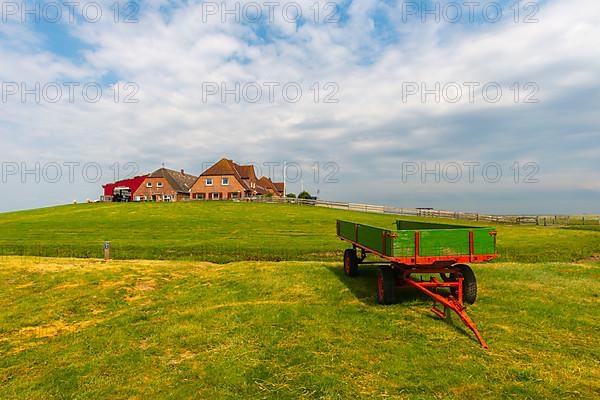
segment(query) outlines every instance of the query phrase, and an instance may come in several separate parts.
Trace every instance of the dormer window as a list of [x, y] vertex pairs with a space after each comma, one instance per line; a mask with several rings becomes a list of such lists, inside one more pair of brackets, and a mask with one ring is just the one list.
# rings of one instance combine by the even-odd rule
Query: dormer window
[[225, 185], [223, 186], [229, 185], [229, 178], [225, 177], [223, 177], [222, 180], [222, 185]]
[[152, 182], [147, 182], [146, 185], [147, 188], [152, 188]]
[[163, 183], [161, 182], [157, 182], [157, 188], [162, 188], [163, 187]]
[[206, 186], [212, 186], [213, 184], [213, 179], [211, 178], [207, 178], [206, 181]]

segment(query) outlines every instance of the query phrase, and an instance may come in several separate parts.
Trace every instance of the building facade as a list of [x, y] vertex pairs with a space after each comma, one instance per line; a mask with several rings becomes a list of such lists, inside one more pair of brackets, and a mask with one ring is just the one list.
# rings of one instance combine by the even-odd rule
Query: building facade
[[257, 178], [254, 165], [240, 165], [229, 159], [223, 158], [206, 170], [198, 177], [187, 174], [183, 171], [175, 171], [163, 167], [149, 174], [104, 185], [103, 201], [160, 201], [172, 202], [190, 200], [224, 200], [250, 198], [263, 195], [280, 197], [284, 195], [284, 182], [274, 182], [268, 177]]
[[213, 200], [252, 198], [258, 195], [265, 195], [282, 196], [283, 194], [271, 180], [267, 177], [257, 178], [253, 165], [240, 165], [226, 158], [220, 160], [201, 174], [193, 185], [190, 191], [192, 200]]
[[147, 176], [138, 188], [133, 194], [133, 201], [163, 201], [172, 202], [189, 200], [190, 196], [190, 189], [193, 183], [198, 177], [187, 174], [182, 170], [176, 171], [164, 168], [160, 168]]

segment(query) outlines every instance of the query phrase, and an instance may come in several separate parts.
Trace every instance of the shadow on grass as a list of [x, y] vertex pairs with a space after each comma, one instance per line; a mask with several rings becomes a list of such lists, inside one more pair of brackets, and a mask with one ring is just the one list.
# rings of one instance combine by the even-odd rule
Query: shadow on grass
[[[344, 272], [342, 263], [339, 266], [327, 267], [353, 294], [361, 303], [371, 306], [377, 304], [376, 296], [377, 284], [378, 265], [361, 265], [357, 276], [353, 277], [347, 276]], [[432, 299], [417, 289], [410, 288], [396, 289], [396, 304], [408, 303], [406, 307], [417, 307], [429, 310], [433, 303]], [[448, 309], [447, 316], [444, 320], [432, 313], [425, 313], [424, 316], [440, 323], [444, 323], [460, 334], [470, 338], [473, 342], [478, 343], [472, 332], [464, 326], [459, 316], [452, 311]]]
[[[332, 267], [328, 267], [331, 273], [335, 275], [354, 295], [360, 301], [366, 305], [372, 305], [377, 304], [376, 298], [377, 282], [377, 276], [379, 269], [378, 265], [371, 264], [359, 266], [358, 275], [354, 277], [347, 276], [344, 272], [342, 263], [338, 266]], [[423, 303], [430, 302], [430, 298], [418, 290], [411, 288], [396, 289], [396, 303], [417, 302], [419, 305]]]
[[465, 326], [459, 316], [452, 311], [448, 309], [447, 318], [443, 319], [437, 316], [432, 313], [425, 316], [440, 323], [444, 323], [455, 331], [463, 336], [468, 337], [473, 343], [480, 344], [472, 332], [467, 328]]

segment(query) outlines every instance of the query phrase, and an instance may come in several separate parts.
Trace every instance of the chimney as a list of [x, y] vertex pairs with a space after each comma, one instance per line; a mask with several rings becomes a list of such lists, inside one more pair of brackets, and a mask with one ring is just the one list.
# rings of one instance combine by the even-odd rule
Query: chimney
[[185, 175], [184, 170], [185, 169], [181, 169], [181, 174], [184, 175]]

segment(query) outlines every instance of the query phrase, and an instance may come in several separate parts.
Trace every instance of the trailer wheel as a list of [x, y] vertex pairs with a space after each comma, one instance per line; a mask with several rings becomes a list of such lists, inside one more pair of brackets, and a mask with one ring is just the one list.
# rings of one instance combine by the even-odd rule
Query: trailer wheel
[[389, 266], [381, 266], [378, 275], [377, 286], [377, 300], [379, 304], [386, 305], [392, 304], [396, 302], [395, 291], [395, 286], [396, 280], [395, 275], [393, 269]]
[[463, 264], [459, 264], [452, 266], [458, 269], [463, 278], [463, 301], [469, 304], [474, 304], [476, 300], [477, 296], [477, 284], [474, 272], [469, 265]]
[[348, 276], [353, 277], [357, 275], [358, 271], [358, 260], [357, 255], [355, 249], [346, 249], [344, 253], [344, 271]]

